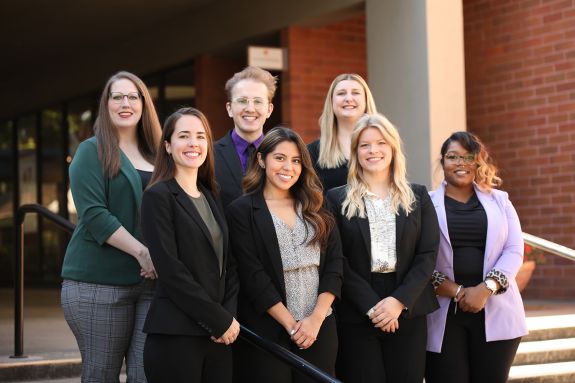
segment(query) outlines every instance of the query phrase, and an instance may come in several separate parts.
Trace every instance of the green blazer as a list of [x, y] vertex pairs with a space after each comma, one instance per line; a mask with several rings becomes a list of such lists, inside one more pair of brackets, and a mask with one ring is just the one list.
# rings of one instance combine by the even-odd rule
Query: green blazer
[[92, 137], [82, 142], [79, 146], [69, 169], [70, 185], [78, 216], [78, 224], [68, 245], [63, 264], [62, 278], [85, 282], [110, 285], [133, 285], [141, 281], [139, 264], [134, 257], [104, 242], [121, 226], [140, 241], [139, 212], [142, 196], [142, 185], [140, 176], [125, 154], [121, 151], [121, 164], [119, 173], [113, 178], [104, 177], [102, 165], [98, 158], [96, 137]]

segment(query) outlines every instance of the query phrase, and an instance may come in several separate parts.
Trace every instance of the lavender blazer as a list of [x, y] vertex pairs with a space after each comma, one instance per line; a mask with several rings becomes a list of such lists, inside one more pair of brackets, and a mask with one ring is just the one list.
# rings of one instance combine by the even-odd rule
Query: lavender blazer
[[[483, 192], [474, 184], [475, 191], [486, 213], [488, 223], [483, 271], [484, 276], [492, 269], [499, 270], [507, 276], [509, 283], [507, 291], [501, 294], [491, 296], [487, 301], [485, 308], [485, 329], [487, 342], [516, 338], [528, 334], [522, 299], [515, 280], [516, 275], [523, 261], [523, 245], [522, 232], [517, 214], [506, 192], [494, 189], [489, 192]], [[445, 191], [445, 180], [436, 191], [429, 192], [438, 216], [440, 231], [440, 242], [437, 260], [436, 269], [446, 275], [450, 280], [454, 280], [453, 261], [453, 251], [450, 243], [444, 201]], [[437, 297], [441, 308], [427, 315], [428, 333], [427, 350], [433, 352], [441, 352], [450, 298], [446, 297]]]

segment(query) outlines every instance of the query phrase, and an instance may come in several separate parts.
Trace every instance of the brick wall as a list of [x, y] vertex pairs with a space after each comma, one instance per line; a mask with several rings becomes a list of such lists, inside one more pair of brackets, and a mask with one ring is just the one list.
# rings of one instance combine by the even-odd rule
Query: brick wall
[[[523, 231], [575, 248], [575, 1], [555, 0], [464, 0], [464, 17], [467, 113], [468, 130], [477, 133], [486, 143], [501, 168], [504, 181], [503, 189], [508, 191], [521, 219]], [[546, 263], [538, 265], [534, 275], [524, 294], [527, 298], [575, 298], [575, 263], [548, 255]]]
[[282, 31], [282, 45], [288, 49], [288, 59], [289, 71], [282, 76], [282, 90], [281, 94], [283, 110], [282, 115], [282, 121], [298, 132], [307, 143], [319, 138], [318, 120], [322, 111], [324, 102], [329, 86], [335, 77], [341, 73], [357, 73], [366, 79], [367, 69], [365, 18], [363, 13], [343, 20], [319, 27], [306, 27], [292, 26]]

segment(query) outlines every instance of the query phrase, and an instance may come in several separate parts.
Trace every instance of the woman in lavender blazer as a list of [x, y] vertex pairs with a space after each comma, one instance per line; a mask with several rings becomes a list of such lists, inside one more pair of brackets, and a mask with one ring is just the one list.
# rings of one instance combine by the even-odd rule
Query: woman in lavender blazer
[[527, 333], [523, 303], [515, 281], [515, 276], [522, 262], [523, 254], [522, 232], [517, 214], [506, 193], [492, 188], [502, 184], [496, 169], [479, 138], [467, 132], [456, 132], [445, 141], [441, 149], [441, 162], [445, 179], [438, 189], [430, 193], [437, 213], [441, 233], [437, 263], [432, 280], [441, 308], [427, 316], [428, 328], [426, 382], [458, 382], [506, 382], [509, 371], [521, 338]]

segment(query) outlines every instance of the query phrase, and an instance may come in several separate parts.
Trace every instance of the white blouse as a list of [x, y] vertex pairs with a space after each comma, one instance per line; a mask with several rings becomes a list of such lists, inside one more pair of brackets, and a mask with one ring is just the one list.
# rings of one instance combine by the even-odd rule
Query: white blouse
[[394, 272], [396, 269], [397, 256], [396, 251], [396, 218], [391, 206], [391, 196], [389, 195], [384, 199], [379, 198], [376, 194], [369, 193], [363, 198], [369, 223], [371, 243], [371, 272], [385, 273]]

